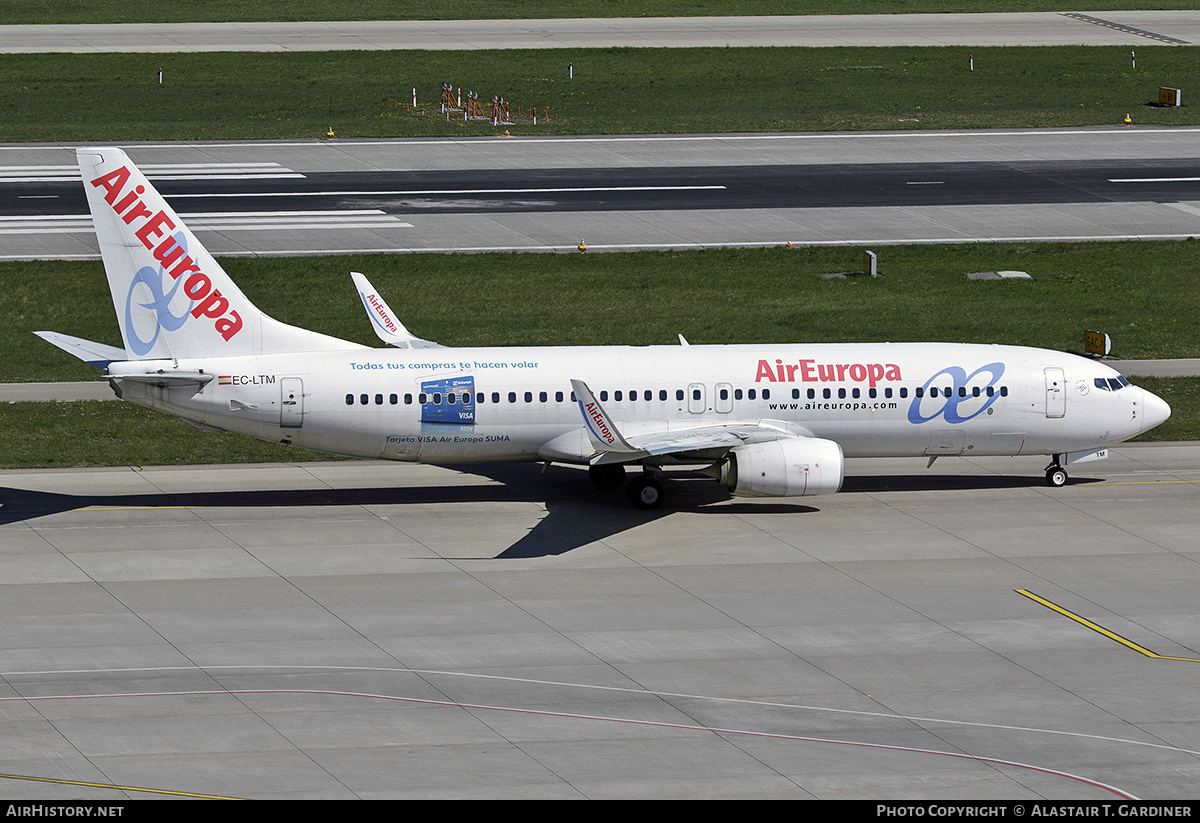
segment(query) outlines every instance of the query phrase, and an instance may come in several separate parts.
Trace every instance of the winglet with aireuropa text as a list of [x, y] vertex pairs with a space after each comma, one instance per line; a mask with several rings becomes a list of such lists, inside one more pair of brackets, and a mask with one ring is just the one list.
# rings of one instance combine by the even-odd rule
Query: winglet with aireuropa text
[[351, 276], [371, 323], [373, 329], [378, 337], [388, 345], [403, 349], [416, 348], [444, 348], [439, 344], [416, 337], [409, 332], [380, 294], [363, 274], [358, 272], [351, 272]]
[[615, 424], [600, 405], [587, 385], [581, 380], [571, 379], [571, 385], [584, 420], [589, 439], [596, 452], [590, 462], [594, 465], [609, 463], [628, 462], [649, 456], [649, 452], [631, 446], [620, 433]]

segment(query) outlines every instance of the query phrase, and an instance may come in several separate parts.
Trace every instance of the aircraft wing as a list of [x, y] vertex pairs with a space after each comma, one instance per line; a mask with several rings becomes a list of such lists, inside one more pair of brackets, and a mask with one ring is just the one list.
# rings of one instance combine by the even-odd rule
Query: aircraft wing
[[[632, 446], [642, 449], [650, 455], [661, 455], [714, 449], [718, 448], [725, 449], [744, 444], [750, 440], [750, 433], [743, 430], [750, 427], [707, 427], [671, 432], [659, 432], [632, 436], [628, 439]], [[779, 436], [779, 432], [772, 431], [775, 436]]]
[[583, 417], [588, 438], [594, 451], [590, 461], [592, 465], [632, 462], [649, 458], [671, 455], [684, 456], [695, 453], [698, 460], [718, 459], [724, 452], [741, 445], [777, 440], [812, 437], [806, 430], [793, 430], [768, 423], [745, 423], [726, 426], [716, 425], [671, 429], [664, 424], [663, 429], [623, 435], [583, 381], [572, 379], [571, 384]]
[[358, 272], [351, 272], [351, 275], [375, 333], [381, 340], [389, 345], [400, 348], [443, 348], [440, 344], [416, 337], [409, 332], [365, 276]]

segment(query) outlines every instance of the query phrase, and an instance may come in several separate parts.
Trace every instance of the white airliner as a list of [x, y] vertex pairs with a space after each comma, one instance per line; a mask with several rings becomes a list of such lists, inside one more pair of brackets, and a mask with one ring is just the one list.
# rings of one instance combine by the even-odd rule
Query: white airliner
[[122, 349], [48, 331], [39, 336], [106, 372], [118, 397], [198, 425], [335, 454], [441, 464], [505, 461], [557, 462], [587, 466], [594, 483], [619, 487], [630, 464], [642, 467], [627, 489], [633, 505], [648, 509], [661, 505], [663, 490], [657, 477], [666, 465], [696, 465], [740, 496], [801, 496], [837, 492], [843, 483], [844, 457], [983, 455], [1050, 454], [1046, 477], [1053, 487], [1067, 483], [1066, 465], [1106, 457], [1106, 448], [1158, 425], [1170, 416], [1168, 404], [1101, 363], [1065, 353], [1025, 347], [936, 343], [691, 346], [680, 336], [680, 346], [449, 348], [412, 336], [362, 274], [352, 275], [373, 328], [389, 348], [371, 348], [280, 323], [257, 310], [121, 150], [112, 148], [80, 148], [78, 158], [124, 344]]

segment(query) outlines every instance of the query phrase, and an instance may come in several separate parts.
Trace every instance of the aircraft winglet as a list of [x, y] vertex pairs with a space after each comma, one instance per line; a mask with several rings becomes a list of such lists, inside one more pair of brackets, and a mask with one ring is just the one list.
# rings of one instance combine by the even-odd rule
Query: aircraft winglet
[[440, 344], [416, 337], [409, 332], [378, 292], [364, 275], [358, 272], [350, 272], [357, 290], [372, 324], [372, 328], [380, 339], [387, 344], [399, 348], [441, 348]]
[[587, 385], [582, 380], [572, 379], [571, 384], [584, 420], [589, 439], [596, 452], [591, 461], [592, 465], [627, 462], [649, 456], [650, 452], [631, 446], [620, 433], [615, 424], [600, 405]]

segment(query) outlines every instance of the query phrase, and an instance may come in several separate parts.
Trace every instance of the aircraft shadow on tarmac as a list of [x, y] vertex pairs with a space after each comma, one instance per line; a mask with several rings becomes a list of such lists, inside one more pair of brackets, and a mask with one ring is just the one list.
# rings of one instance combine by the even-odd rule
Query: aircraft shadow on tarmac
[[[716, 514], [807, 514], [821, 510], [816, 499], [803, 503], [789, 499], [735, 499], [712, 480], [688, 473], [670, 472], [665, 475], [667, 498], [664, 508], [648, 511], [631, 508], [623, 491], [603, 491], [594, 487], [581, 470], [555, 466], [543, 471], [540, 466], [525, 464], [500, 464], [449, 467], [463, 474], [474, 475], [495, 483], [421, 486], [249, 490], [76, 495], [0, 486], [0, 525], [18, 523], [85, 508], [187, 507], [192, 508], [251, 508], [388, 505], [522, 501], [544, 504], [547, 513], [526, 535], [497, 555], [496, 560], [555, 556], [666, 517], [676, 511]], [[847, 476], [841, 493], [878, 493], [898, 491], [979, 490], [1031, 487], [1041, 483], [1026, 476], [921, 474]], [[1099, 481], [1073, 478], [1072, 484]]]

